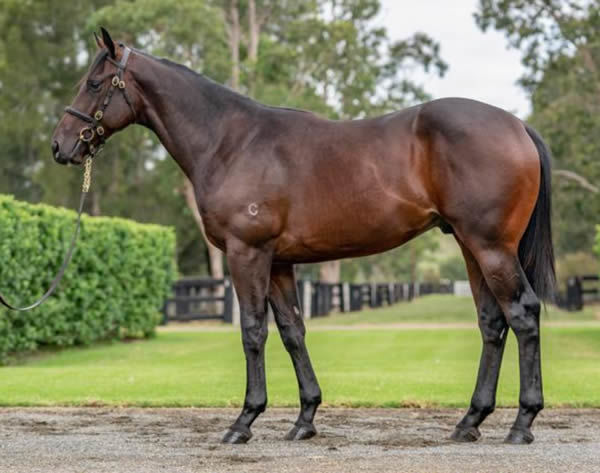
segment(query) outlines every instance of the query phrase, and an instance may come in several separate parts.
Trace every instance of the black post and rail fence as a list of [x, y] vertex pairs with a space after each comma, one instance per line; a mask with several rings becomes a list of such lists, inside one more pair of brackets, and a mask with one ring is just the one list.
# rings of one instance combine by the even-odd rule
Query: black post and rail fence
[[[299, 280], [297, 284], [299, 301], [305, 318], [322, 317], [334, 312], [343, 313], [359, 311], [368, 308], [377, 308], [409, 301], [421, 295], [437, 293], [453, 293], [453, 283], [432, 284], [426, 283], [368, 283], [362, 284], [340, 283], [334, 284], [317, 281]], [[229, 323], [236, 323], [239, 319], [239, 311], [233, 286], [229, 279], [187, 278], [176, 282], [173, 286], [171, 297], [166, 300], [163, 309], [163, 323], [205, 320], [219, 320]]]
[[596, 275], [583, 275], [581, 276], [573, 276], [569, 278], [568, 277], [566, 291], [558, 295], [557, 300], [558, 305], [570, 311], [581, 311], [585, 305], [600, 302], [600, 276]]
[[[342, 283], [333, 284], [317, 281], [299, 280], [297, 281], [299, 301], [305, 318], [323, 317], [335, 312], [340, 313], [354, 312], [369, 308], [377, 308], [410, 301], [417, 297], [430, 294], [460, 294], [467, 295], [461, 287], [468, 289], [468, 283], [459, 281], [435, 284], [431, 283], [366, 283], [362, 284]], [[164, 318], [162, 323], [202, 320], [219, 320], [229, 323], [239, 323], [239, 310], [233, 286], [230, 279], [188, 278], [176, 282], [173, 286], [172, 296], [166, 300], [163, 309]], [[600, 302], [600, 277], [595, 275], [569, 277], [565, 291], [556, 294], [556, 305], [570, 311], [579, 311], [587, 304]]]

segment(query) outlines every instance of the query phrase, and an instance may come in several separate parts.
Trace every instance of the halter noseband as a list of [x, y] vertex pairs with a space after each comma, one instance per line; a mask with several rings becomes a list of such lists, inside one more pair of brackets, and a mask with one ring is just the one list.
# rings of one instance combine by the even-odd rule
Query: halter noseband
[[[105, 58], [117, 67], [117, 73], [112, 77], [111, 86], [106, 95], [100, 108], [91, 116], [70, 106], [65, 108], [65, 112], [70, 114], [83, 121], [90, 124], [80, 129], [79, 138], [76, 146], [78, 147], [83, 143], [87, 143], [89, 155], [92, 157], [100, 151], [106, 140], [104, 139], [105, 130], [102, 124], [102, 120], [105, 114], [107, 108], [114, 94], [117, 89], [121, 90], [124, 98], [133, 113], [134, 121], [137, 121], [137, 116], [131, 100], [125, 88], [126, 84], [122, 78], [132, 49], [120, 44], [124, 48], [124, 52], [120, 61], [118, 62], [109, 57]], [[98, 148], [95, 148], [91, 142], [97, 134], [98, 138]]]

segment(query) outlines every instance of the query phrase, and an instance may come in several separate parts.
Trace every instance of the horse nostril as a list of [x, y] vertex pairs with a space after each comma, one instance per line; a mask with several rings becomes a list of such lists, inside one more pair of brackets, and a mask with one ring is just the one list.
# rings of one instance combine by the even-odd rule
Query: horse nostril
[[56, 140], [52, 143], [51, 147], [53, 155], [56, 157], [56, 155], [59, 151], [59, 144]]

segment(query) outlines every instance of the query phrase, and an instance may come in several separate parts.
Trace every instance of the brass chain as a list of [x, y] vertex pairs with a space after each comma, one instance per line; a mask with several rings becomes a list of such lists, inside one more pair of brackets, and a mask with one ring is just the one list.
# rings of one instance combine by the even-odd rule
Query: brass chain
[[84, 166], [84, 174], [82, 190], [84, 193], [88, 193], [91, 183], [92, 160], [93, 159], [89, 156], [88, 156], [85, 161]]

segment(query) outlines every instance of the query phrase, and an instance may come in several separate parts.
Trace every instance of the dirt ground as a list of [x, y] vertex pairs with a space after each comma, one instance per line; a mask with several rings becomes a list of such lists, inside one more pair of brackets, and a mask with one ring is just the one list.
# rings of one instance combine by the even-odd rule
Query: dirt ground
[[454, 444], [447, 439], [463, 411], [452, 409], [320, 409], [316, 424], [320, 434], [307, 442], [287, 442], [282, 439], [295, 418], [295, 409], [270, 409], [257, 420], [253, 429], [254, 437], [247, 445], [236, 446], [222, 445], [219, 439], [239, 411], [235, 409], [25, 408], [0, 408], [0, 473], [62, 472], [77, 473], [162, 472], [344, 472], [500, 473], [505, 472], [600, 472], [600, 409], [547, 409], [541, 413], [534, 427], [535, 442], [528, 446], [509, 446], [502, 443], [515, 414], [515, 409], [502, 409], [493, 414], [482, 427], [482, 439], [474, 444]]

